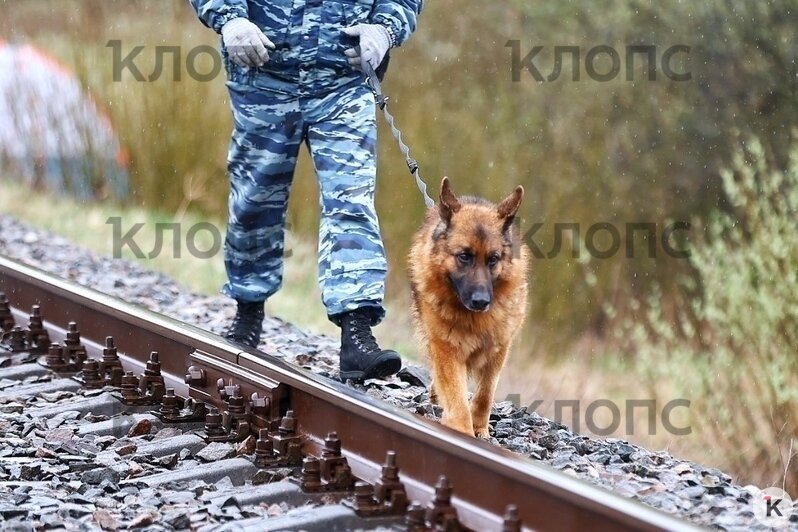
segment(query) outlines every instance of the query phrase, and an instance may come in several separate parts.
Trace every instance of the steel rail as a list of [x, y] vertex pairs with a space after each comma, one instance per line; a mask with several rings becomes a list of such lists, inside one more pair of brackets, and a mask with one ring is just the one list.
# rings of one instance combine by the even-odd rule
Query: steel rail
[[[213, 393], [216, 376], [235, 379], [245, 393], [273, 393], [280, 399], [272, 406], [282, 414], [289, 408], [294, 411], [306, 443], [302, 451], [318, 453], [327, 432], [337, 430], [354, 474], [370, 483], [380, 477], [380, 466], [387, 450], [396, 450], [402, 480], [411, 498], [425, 504], [431, 500], [437, 476], [445, 473], [454, 488], [453, 503], [464, 526], [477, 530], [499, 529], [506, 505], [515, 504], [525, 528], [539, 530], [699, 530], [694, 525], [538, 463], [473, 438], [467, 438], [432, 421], [372, 399], [340, 383], [316, 376], [262, 351], [240, 349], [217, 335], [23, 264], [0, 255], [0, 288], [20, 313], [35, 304], [42, 306], [46, 325], [57, 335], [70, 320], [78, 323], [90, 356], [97, 356], [104, 336], [114, 336], [122, 358], [141, 365], [150, 351], [159, 351], [166, 383], [181, 393], [212, 403], [220, 403]], [[188, 386], [182, 383], [187, 366], [194, 364], [205, 368], [209, 382]]]

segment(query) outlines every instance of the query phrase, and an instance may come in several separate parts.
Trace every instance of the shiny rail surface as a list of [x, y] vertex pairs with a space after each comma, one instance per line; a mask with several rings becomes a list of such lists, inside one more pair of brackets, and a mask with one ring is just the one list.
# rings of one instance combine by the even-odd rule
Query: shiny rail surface
[[250, 349], [244, 350], [211, 333], [0, 256], [0, 292], [6, 292], [16, 315], [24, 316], [33, 305], [40, 305], [52, 338], [61, 338], [68, 322], [77, 322], [89, 357], [99, 359], [106, 336], [113, 336], [125, 369], [136, 370], [144, 367], [151, 350], [160, 353], [164, 382], [178, 394], [224, 409], [224, 399], [219, 393], [218, 379], [240, 385], [241, 396], [267, 398], [266, 406], [250, 413], [251, 427], [275, 429], [288, 410], [293, 411], [303, 440], [302, 455], [320, 456], [327, 434], [336, 431], [351, 471], [357, 478], [372, 484], [379, 480], [386, 451], [394, 451], [408, 498], [427, 506], [433, 498], [440, 475], [445, 475], [453, 488], [452, 503], [463, 526], [475, 530], [502, 530], [507, 505], [515, 505], [524, 530], [696, 530], [694, 526], [632, 500], [627, 499], [533, 461], [472, 438], [467, 438], [434, 422], [374, 400], [342, 384], [320, 377], [281, 361], [279, 354]]

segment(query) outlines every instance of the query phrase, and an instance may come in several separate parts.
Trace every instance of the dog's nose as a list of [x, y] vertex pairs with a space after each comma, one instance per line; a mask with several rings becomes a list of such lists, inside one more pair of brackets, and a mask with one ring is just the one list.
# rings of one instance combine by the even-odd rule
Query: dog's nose
[[472, 294], [471, 299], [471, 307], [475, 310], [481, 311], [487, 309], [491, 302], [490, 294], [486, 291], [479, 291]]

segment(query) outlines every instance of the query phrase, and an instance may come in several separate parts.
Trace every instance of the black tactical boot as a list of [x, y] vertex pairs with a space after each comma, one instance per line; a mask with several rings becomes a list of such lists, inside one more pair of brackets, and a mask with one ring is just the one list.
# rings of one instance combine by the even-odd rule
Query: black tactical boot
[[264, 302], [249, 302], [237, 301], [238, 306], [236, 314], [224, 335], [228, 339], [235, 342], [252, 347], [256, 347], [259, 343], [262, 330], [262, 323], [265, 315], [264, 310]]
[[356, 310], [342, 315], [340, 324], [342, 329], [340, 361], [340, 379], [344, 382], [348, 380], [361, 381], [373, 378], [381, 378], [397, 373], [401, 368], [401, 359], [396, 351], [380, 349], [371, 331], [371, 319], [368, 312], [364, 310]]

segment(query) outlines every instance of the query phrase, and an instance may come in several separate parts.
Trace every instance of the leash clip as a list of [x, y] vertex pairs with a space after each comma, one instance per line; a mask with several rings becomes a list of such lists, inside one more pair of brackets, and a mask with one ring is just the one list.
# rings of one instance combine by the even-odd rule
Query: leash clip
[[371, 90], [374, 94], [376, 103], [382, 111], [387, 104], [388, 97], [384, 95], [380, 82], [376, 73], [370, 63], [365, 60], [362, 64], [363, 70], [367, 77], [367, 82]]

